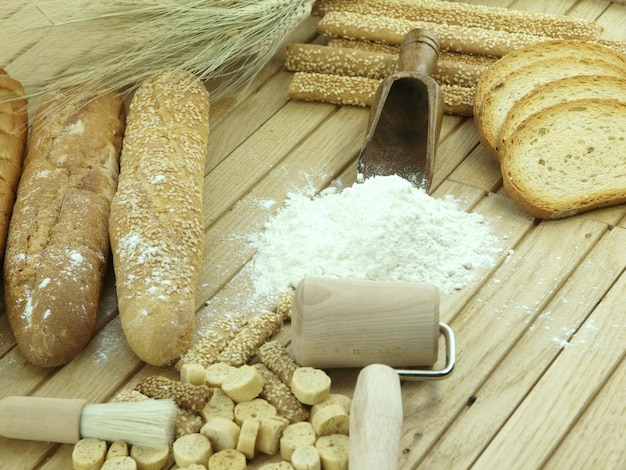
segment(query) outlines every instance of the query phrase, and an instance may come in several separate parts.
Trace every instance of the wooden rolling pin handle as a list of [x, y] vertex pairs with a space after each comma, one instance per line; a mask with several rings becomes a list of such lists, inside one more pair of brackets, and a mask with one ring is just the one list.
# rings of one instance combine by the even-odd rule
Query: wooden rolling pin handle
[[424, 29], [415, 29], [406, 34], [401, 45], [399, 55], [399, 71], [416, 72], [428, 76], [432, 74], [436, 67], [439, 53], [439, 42], [437, 37], [431, 31]]
[[403, 417], [403, 413], [400, 378], [393, 368], [380, 364], [372, 364], [362, 369], [358, 377], [352, 401], [350, 414], [349, 445], [349, 468], [355, 469], [397, 470]]
[[72, 444], [81, 439], [80, 431], [81, 413], [87, 401], [80, 399], [64, 399], [37, 397], [22, 397], [12, 396], [0, 400], [0, 435], [6, 438]]

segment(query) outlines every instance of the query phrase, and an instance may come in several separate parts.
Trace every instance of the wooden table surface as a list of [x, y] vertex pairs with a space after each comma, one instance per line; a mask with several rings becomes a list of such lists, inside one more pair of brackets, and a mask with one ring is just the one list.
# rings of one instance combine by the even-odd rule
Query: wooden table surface
[[[445, 116], [434, 180], [434, 197], [452, 194], [466, 209], [486, 216], [502, 242], [503, 252], [493, 267], [485, 268], [473, 284], [441, 298], [441, 319], [454, 329], [457, 340], [457, 365], [451, 377], [437, 382], [403, 382], [404, 419], [399, 468], [450, 469], [464, 468], [509, 469], [555, 468], [590, 469], [626, 468], [626, 249], [626, 206], [622, 205], [557, 221], [535, 221], [516, 206], [503, 191], [499, 168], [479, 143], [472, 117]], [[197, 296], [199, 326], [208, 325], [214, 312], [249, 308], [246, 296], [249, 279], [239, 274], [254, 254], [241, 236], [258, 230], [294, 188], [310, 187], [320, 190], [339, 178], [345, 187], [356, 180], [356, 157], [364, 139], [368, 109], [290, 100], [286, 94], [291, 74], [283, 69], [281, 53], [263, 71], [242, 101], [225, 100], [212, 104], [204, 196], [206, 227], [205, 255]], [[41, 369], [27, 363], [16, 346], [4, 312], [0, 313], [0, 397], [12, 395], [79, 397], [102, 403], [148, 374], [177, 375], [173, 369], [156, 369], [139, 361], [126, 344], [117, 314], [114, 277], [108, 272], [97, 327], [89, 346], [73, 361], [61, 368]], [[626, 6], [601, 0], [558, 0], [547, 2], [521, 0], [472, 2], [579, 17], [596, 21], [606, 29], [602, 37], [626, 41]], [[0, 439], [0, 469], [71, 469], [71, 446]], [[5, 51], [0, 43], [0, 64], [19, 80], [27, 73], [56, 73], [54, 61], [39, 54], [46, 44], [35, 41], [22, 51]], [[330, 371], [334, 391], [351, 394], [358, 370]], [[292, 40], [302, 42], [316, 39], [314, 18], [305, 21]], [[257, 202], [265, 200], [279, 201], [271, 209]], [[9, 22], [12, 10], [3, 13]]]

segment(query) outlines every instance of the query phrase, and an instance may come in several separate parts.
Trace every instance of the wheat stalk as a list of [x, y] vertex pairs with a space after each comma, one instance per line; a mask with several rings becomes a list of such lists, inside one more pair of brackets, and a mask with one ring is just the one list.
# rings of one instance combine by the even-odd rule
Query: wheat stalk
[[[13, 18], [0, 35], [0, 42], [14, 50], [20, 49], [20, 41], [26, 44], [29, 37], [41, 37], [46, 46], [46, 53], [61, 65], [59, 74], [49, 77], [32, 75], [23, 77], [22, 81], [30, 96], [40, 95], [59, 87], [74, 86], [79, 90], [96, 82], [101, 82], [116, 90], [130, 90], [154, 74], [165, 69], [180, 69], [192, 72], [203, 80], [211, 80], [215, 87], [210, 93], [213, 102], [247, 85], [277, 51], [287, 36], [310, 12], [314, 0], [39, 0], [34, 3], [48, 23], [32, 24], [32, 18]], [[83, 44], [92, 44], [88, 51], [77, 57], [71, 53]]]

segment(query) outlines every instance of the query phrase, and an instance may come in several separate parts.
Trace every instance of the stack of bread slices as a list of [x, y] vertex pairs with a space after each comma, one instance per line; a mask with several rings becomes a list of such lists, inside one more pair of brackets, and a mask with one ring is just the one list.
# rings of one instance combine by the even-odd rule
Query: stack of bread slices
[[496, 62], [481, 76], [476, 90], [474, 116], [480, 141], [501, 166], [504, 187], [510, 196], [532, 215], [544, 219], [564, 218], [585, 211], [626, 202], [626, 56], [595, 43], [566, 40], [557, 40], [529, 46], [511, 53]]

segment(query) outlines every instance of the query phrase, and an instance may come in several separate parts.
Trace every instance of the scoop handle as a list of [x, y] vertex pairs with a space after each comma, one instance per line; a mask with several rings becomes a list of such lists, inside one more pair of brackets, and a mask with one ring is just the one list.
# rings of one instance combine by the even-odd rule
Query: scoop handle
[[401, 431], [403, 419], [403, 412], [400, 379], [394, 369], [388, 366], [380, 364], [372, 364], [362, 369], [358, 376], [352, 401], [350, 413], [349, 446], [349, 468], [360, 469], [370, 468], [380, 470], [397, 470], [398, 464]]
[[82, 411], [87, 402], [81, 399], [62, 399], [56, 398], [11, 396], [0, 400], [0, 435], [7, 438], [71, 444], [80, 441], [80, 425]]
[[435, 34], [426, 29], [413, 29], [407, 33], [403, 39], [400, 49], [399, 56], [399, 70], [407, 72], [416, 72], [430, 77], [436, 66], [439, 52], [439, 42]]

